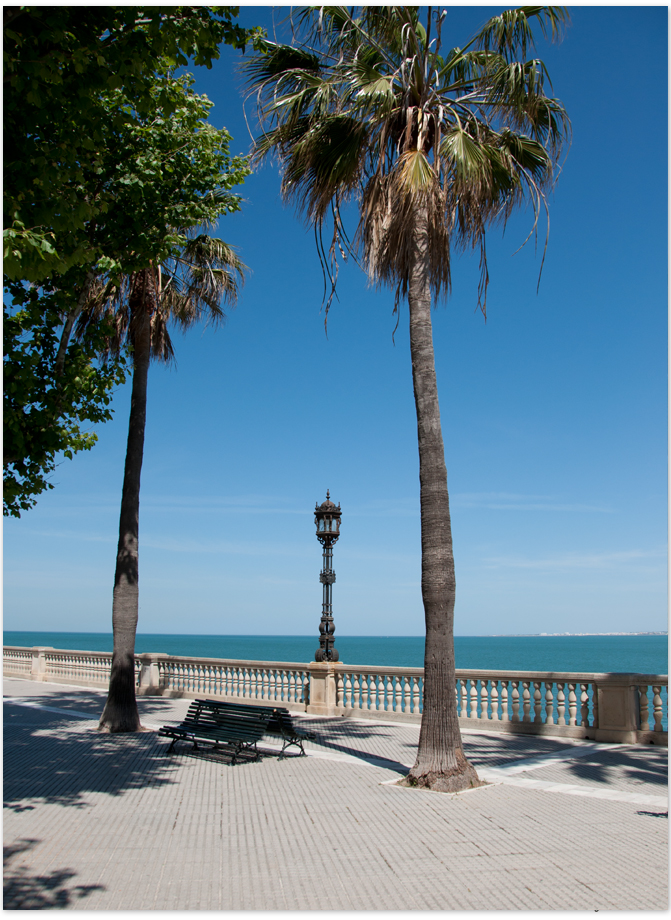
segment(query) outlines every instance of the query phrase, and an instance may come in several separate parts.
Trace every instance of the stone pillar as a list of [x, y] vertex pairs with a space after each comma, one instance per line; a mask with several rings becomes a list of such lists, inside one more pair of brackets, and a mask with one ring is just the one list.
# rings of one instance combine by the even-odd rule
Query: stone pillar
[[32, 647], [31, 679], [37, 681], [47, 681], [46, 670], [46, 661], [45, 652], [48, 648], [50, 651], [54, 647]]
[[309, 703], [306, 710], [308, 714], [331, 716], [341, 714], [336, 707], [336, 686], [334, 666], [332, 662], [311, 662], [308, 666], [310, 678]]
[[151, 653], [144, 653], [135, 657], [141, 661], [141, 668], [139, 684], [137, 691], [137, 695], [144, 696], [157, 696], [161, 695], [160, 678], [158, 664], [158, 656]]
[[621, 682], [614, 680], [597, 684], [597, 722], [595, 736], [595, 741], [629, 743], [636, 743], [639, 717], [638, 686], [627, 679]]

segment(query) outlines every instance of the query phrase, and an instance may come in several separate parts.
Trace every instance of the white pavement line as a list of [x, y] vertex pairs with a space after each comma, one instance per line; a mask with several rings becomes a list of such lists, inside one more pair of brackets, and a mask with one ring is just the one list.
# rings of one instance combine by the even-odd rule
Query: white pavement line
[[626, 747], [633, 747], [633, 745], [625, 745], [618, 743], [608, 744], [601, 743], [585, 745], [578, 747], [563, 748], [548, 754], [543, 754], [522, 760], [518, 760], [507, 765], [488, 767], [484, 766], [478, 769], [485, 770], [491, 770], [501, 777], [543, 768], [557, 762], [562, 763], [586, 757], [596, 753], [600, 753], [614, 749], [622, 749]]
[[503, 784], [569, 795], [625, 802], [668, 808], [668, 797], [625, 792], [620, 790], [596, 788], [580, 785], [559, 783], [520, 777], [509, 777], [496, 774], [493, 770], [489, 771], [480, 770], [479, 774], [482, 779]]

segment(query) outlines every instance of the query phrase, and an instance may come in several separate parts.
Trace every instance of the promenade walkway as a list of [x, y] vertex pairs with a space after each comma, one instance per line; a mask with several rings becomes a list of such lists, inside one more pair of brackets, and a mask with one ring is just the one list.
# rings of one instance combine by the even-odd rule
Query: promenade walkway
[[[456, 796], [401, 788], [392, 784], [414, 759], [419, 727], [405, 724], [305, 717], [304, 722], [318, 737], [306, 745], [309, 757], [265, 758], [231, 767], [220, 755], [194, 754], [183, 744], [167, 758], [168, 741], [151, 730], [131, 736], [101, 735], [95, 729], [105, 694], [91, 690], [8, 678], [4, 683], [5, 909], [162, 910], [662, 910], [667, 908], [667, 750], [656, 746], [630, 746], [465, 732], [466, 753], [490, 785]], [[139, 703], [144, 726], [152, 729], [183, 716], [189, 701], [146, 698]]]

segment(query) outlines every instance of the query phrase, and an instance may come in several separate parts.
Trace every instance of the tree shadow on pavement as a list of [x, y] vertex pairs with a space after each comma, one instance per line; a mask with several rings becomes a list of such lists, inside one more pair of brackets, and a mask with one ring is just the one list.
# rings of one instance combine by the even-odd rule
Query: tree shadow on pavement
[[81, 808], [87, 807], [86, 793], [102, 793], [117, 796], [130, 789], [161, 785], [173, 782], [178, 765], [165, 757], [165, 748], [157, 743], [156, 733], [109, 734], [99, 733], [93, 722], [56, 716], [52, 713], [25, 708], [19, 721], [6, 720], [4, 735], [4, 806], [16, 812], [28, 810], [41, 802]]
[[33, 839], [20, 839], [3, 849], [4, 882], [3, 887], [3, 910], [25, 910], [64, 909], [74, 906], [72, 902], [86, 897], [95, 890], [105, 890], [103, 885], [72, 885], [68, 883], [78, 874], [69, 869], [53, 870], [47, 875], [31, 875], [27, 866], [14, 864], [20, 860], [22, 855], [33, 849], [41, 841]]
[[656, 787], [651, 791], [658, 794], [663, 786], [665, 791], [668, 784], [668, 750], [660, 746], [640, 745], [634, 748], [626, 746], [601, 752], [597, 751], [584, 760], [567, 761], [566, 765], [572, 778], [610, 784], [616, 778], [627, 781], [628, 788], [634, 792], [642, 791], [640, 787], [646, 785]]

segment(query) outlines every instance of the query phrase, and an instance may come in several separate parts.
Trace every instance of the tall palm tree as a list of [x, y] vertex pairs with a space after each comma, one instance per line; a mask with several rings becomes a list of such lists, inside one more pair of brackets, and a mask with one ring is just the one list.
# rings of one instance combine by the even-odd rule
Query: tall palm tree
[[141, 729], [135, 694], [134, 650], [138, 613], [138, 561], [140, 484], [146, 416], [148, 371], [151, 358], [167, 362], [175, 358], [168, 327], [171, 320], [184, 330], [205, 318], [217, 324], [224, 319], [223, 302], [235, 303], [245, 268], [232, 249], [220, 240], [200, 234], [184, 239], [179, 254], [159, 266], [152, 266], [126, 277], [117, 285], [98, 282], [77, 322], [77, 332], [81, 335], [87, 326], [104, 318], [113, 321], [115, 331], [108, 344], [110, 353], [117, 353], [125, 346], [131, 347], [133, 366], [131, 405], [122, 494], [113, 599], [113, 655], [108, 697], [98, 725], [101, 730], [112, 732], [133, 732]]
[[[438, 14], [412, 7], [314, 7], [300, 11], [294, 21], [294, 44], [267, 42], [245, 67], [252, 92], [256, 95], [262, 129], [253, 150], [257, 160], [276, 154], [283, 168], [282, 193], [316, 226], [322, 259], [334, 289], [339, 251], [357, 255], [374, 283], [395, 288], [396, 301], [408, 297], [411, 359], [418, 430], [422, 554], [422, 592], [426, 623], [424, 705], [417, 759], [405, 783], [453, 792], [480, 783], [463, 753], [456, 708], [453, 633], [455, 578], [447, 483], [432, 339], [430, 304], [449, 292], [452, 249], [480, 247], [482, 276], [477, 301], [486, 311], [487, 268], [484, 233], [491, 223], [505, 223], [515, 206], [528, 199], [533, 206], [535, 230], [563, 143], [568, 139], [569, 122], [561, 103], [545, 94], [546, 68], [539, 59], [525, 59], [533, 44], [532, 23], [539, 25], [545, 37], [557, 38], [567, 17], [563, 9], [534, 7], [508, 11], [490, 20], [464, 48], [444, 48], [445, 12]], [[342, 225], [341, 208], [349, 201], [357, 202], [361, 219], [351, 243]], [[321, 236], [329, 220], [332, 233], [328, 254]]]

